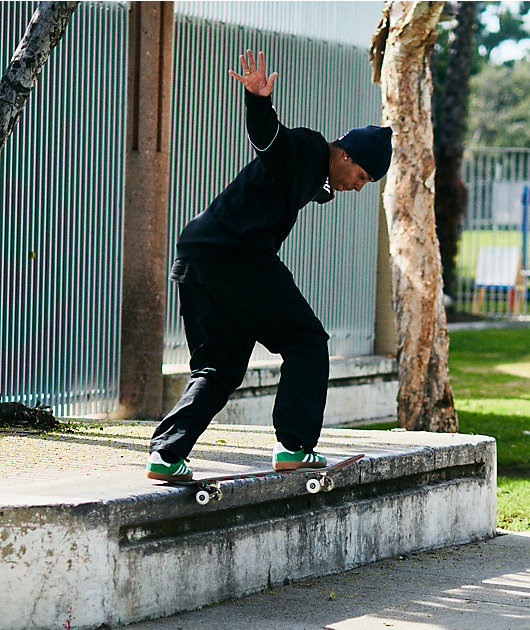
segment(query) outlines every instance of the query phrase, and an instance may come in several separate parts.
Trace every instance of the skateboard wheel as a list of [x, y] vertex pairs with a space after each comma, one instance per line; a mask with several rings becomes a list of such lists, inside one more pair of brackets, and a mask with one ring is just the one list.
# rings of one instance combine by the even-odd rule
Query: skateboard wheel
[[210, 499], [210, 495], [206, 490], [202, 490], [202, 489], [197, 492], [195, 496], [196, 500], [199, 505], [206, 505], [209, 503]]
[[321, 487], [320, 482], [316, 479], [309, 479], [306, 484], [306, 488], [309, 493], [314, 494], [318, 493], [321, 489]]

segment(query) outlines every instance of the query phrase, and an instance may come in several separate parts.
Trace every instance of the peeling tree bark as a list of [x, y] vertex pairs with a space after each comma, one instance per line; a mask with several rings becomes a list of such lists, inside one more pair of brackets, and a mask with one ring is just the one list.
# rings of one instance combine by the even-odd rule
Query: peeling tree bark
[[52, 51], [63, 35], [72, 14], [79, 2], [39, 2], [37, 9], [34, 14], [18, 47], [15, 52], [5, 73], [0, 82], [0, 152], [17, 123], [43, 66]]
[[432, 87], [429, 60], [435, 37], [435, 30], [445, 2], [408, 2], [388, 1], [385, 5], [382, 19], [372, 41], [371, 54], [375, 81], [380, 77], [383, 105], [383, 124], [392, 126], [394, 152], [384, 191], [384, 203], [389, 229], [393, 303], [397, 327], [399, 384], [398, 399], [398, 425], [407, 429], [452, 432], [457, 430], [457, 419], [449, 380], [448, 363], [449, 344], [444, 306], [440, 254], [435, 230], [434, 193], [435, 172], [431, 115], [431, 95]]

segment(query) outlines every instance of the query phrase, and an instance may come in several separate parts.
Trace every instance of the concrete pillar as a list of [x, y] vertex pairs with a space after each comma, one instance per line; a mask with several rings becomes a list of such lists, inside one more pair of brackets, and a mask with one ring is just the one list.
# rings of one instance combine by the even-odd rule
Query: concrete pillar
[[167, 262], [167, 225], [169, 169], [170, 106], [173, 41], [173, 2], [131, 2], [129, 18], [129, 52], [128, 67], [126, 185], [124, 221], [122, 323], [120, 369], [120, 398], [119, 417], [158, 419], [162, 413], [162, 370]]
[[382, 194], [384, 187], [384, 180], [381, 185], [381, 191], [379, 205], [377, 266], [376, 277], [376, 308], [374, 353], [382, 355], [395, 354], [397, 341], [395, 322], [392, 304], [392, 288], [391, 283], [388, 227], [382, 199]]

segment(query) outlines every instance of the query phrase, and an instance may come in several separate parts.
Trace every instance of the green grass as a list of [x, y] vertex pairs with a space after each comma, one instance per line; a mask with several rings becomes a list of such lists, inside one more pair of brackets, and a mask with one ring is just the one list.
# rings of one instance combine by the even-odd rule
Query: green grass
[[501, 528], [516, 531], [530, 531], [530, 480], [527, 478], [520, 478], [503, 476], [499, 476], [497, 481], [498, 485], [497, 496], [497, 526]]
[[[450, 335], [450, 374], [461, 433], [488, 435], [494, 437], [497, 442], [498, 470], [498, 492], [497, 523], [499, 527], [516, 531], [530, 531], [530, 328], [517, 328], [476, 331], [453, 331]], [[395, 423], [384, 423], [364, 427], [374, 429], [388, 429], [396, 427]]]
[[525, 328], [477, 331], [457, 331], [451, 332], [450, 371], [456, 408], [458, 412], [460, 432], [490, 435], [496, 438], [498, 458], [498, 504], [497, 511], [499, 527], [519, 531], [530, 531], [530, 329]]
[[499, 474], [509, 467], [513, 474], [518, 472], [523, 476], [530, 476], [530, 329], [526, 328], [496, 329], [481, 331], [455, 331], [451, 333], [450, 371], [456, 408], [458, 412], [461, 432], [491, 435], [497, 439]]

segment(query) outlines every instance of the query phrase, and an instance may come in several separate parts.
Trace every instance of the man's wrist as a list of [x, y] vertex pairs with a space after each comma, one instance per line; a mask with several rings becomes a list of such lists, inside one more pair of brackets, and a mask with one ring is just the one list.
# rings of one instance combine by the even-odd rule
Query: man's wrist
[[251, 92], [247, 89], [245, 87], [245, 98], [246, 102], [247, 100], [257, 104], [261, 103], [263, 104], [268, 103], [272, 101], [271, 95], [267, 96], [263, 96], [255, 94]]

